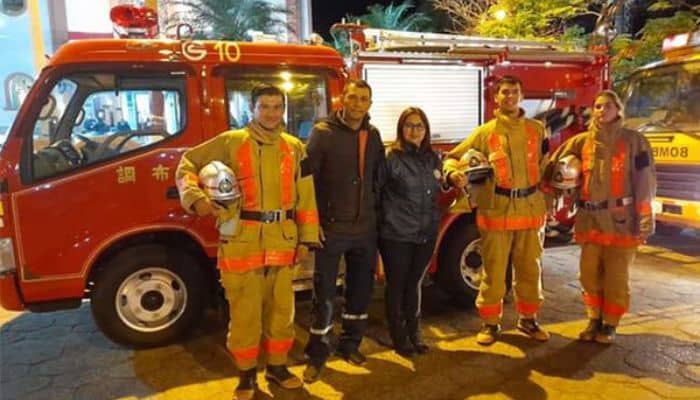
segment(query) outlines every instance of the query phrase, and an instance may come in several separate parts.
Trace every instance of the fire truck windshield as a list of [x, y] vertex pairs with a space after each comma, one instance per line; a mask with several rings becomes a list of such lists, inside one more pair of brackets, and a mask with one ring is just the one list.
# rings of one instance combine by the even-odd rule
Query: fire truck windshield
[[653, 127], [655, 131], [700, 131], [700, 62], [675, 64], [669, 66], [638, 72], [631, 80], [625, 110], [627, 124], [636, 128]]

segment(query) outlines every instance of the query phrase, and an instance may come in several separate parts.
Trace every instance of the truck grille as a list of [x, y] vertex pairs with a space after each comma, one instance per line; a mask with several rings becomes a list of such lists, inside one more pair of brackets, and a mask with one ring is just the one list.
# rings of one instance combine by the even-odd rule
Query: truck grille
[[700, 201], [700, 166], [657, 165], [656, 164], [657, 178], [657, 196], [689, 201]]

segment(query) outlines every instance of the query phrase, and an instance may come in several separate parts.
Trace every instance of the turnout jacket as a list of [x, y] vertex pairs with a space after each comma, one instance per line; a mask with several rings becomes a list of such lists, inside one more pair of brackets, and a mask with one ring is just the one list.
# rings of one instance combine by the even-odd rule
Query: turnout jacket
[[568, 155], [574, 155], [581, 159], [582, 169], [582, 184], [579, 194], [579, 205], [575, 222], [575, 239], [581, 243], [593, 243], [621, 247], [634, 247], [643, 242], [654, 231], [654, 220], [651, 203], [656, 193], [656, 180], [654, 160], [649, 143], [645, 137], [636, 131], [622, 127], [622, 120], [618, 119], [612, 123], [599, 127], [592, 124], [589, 131], [581, 133], [564, 142], [553, 154], [545, 172], [545, 178], [549, 183], [556, 161]]
[[[333, 233], [351, 236], [361, 236], [376, 232], [377, 223], [378, 190], [377, 185], [378, 171], [385, 158], [384, 147], [378, 130], [369, 123], [369, 118], [365, 119], [357, 131], [345, 125], [337, 112], [327, 118], [319, 120], [312, 129], [307, 144], [308, 157], [304, 162], [304, 175], [312, 173], [314, 181], [319, 214], [322, 227], [325, 233]], [[364, 153], [360, 153], [361, 141], [364, 141]]]
[[[539, 185], [543, 168], [546, 163], [546, 143], [544, 126], [538, 121], [524, 117], [522, 109], [519, 116], [514, 118], [501, 113], [497, 110], [493, 119], [475, 129], [471, 135], [448, 153], [444, 165], [445, 176], [457, 170], [460, 157], [471, 148], [483, 153], [488, 159], [494, 170], [493, 176], [486, 180], [483, 187], [476, 193], [476, 203], [478, 208], [477, 225], [481, 230], [505, 230], [538, 229], [544, 225], [546, 206], [544, 194], [538, 190], [526, 197], [510, 197], [494, 193], [497, 186], [504, 189], [525, 189], [535, 187]], [[461, 193], [455, 205], [470, 209], [464, 193]]]
[[[269, 211], [282, 210], [284, 215], [280, 221], [271, 223], [245, 219], [241, 219], [234, 232], [229, 235], [220, 234], [217, 267], [225, 272], [241, 272], [267, 266], [285, 266], [294, 264], [295, 251], [299, 243], [315, 244], [319, 242], [319, 226], [312, 177], [302, 177], [300, 164], [305, 155], [303, 144], [296, 138], [284, 132], [268, 132], [254, 122], [245, 128], [226, 132], [185, 152], [177, 169], [176, 178], [182, 206], [190, 213], [196, 201], [206, 196], [198, 185], [198, 171], [209, 162], [216, 160], [223, 162], [233, 170], [242, 192], [240, 207], [243, 211]], [[219, 216], [218, 225], [225, 219], [235, 218], [236, 210], [230, 210]], [[287, 210], [293, 210], [292, 218], [288, 218]]]
[[413, 144], [406, 142], [405, 149], [391, 148], [387, 155], [385, 164], [380, 173], [381, 200], [380, 237], [387, 239], [421, 244], [433, 240], [437, 237], [440, 218], [440, 211], [438, 205], [438, 199], [441, 183], [441, 162], [437, 154], [430, 150], [421, 150]]

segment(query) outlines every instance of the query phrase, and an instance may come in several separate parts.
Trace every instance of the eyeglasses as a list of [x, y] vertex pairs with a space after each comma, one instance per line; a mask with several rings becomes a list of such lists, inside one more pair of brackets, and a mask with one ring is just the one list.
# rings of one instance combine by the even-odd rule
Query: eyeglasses
[[425, 129], [425, 125], [421, 123], [415, 124], [409, 123], [405, 123], [404, 126], [404, 128], [409, 130], [413, 129], [418, 130], [423, 130]]

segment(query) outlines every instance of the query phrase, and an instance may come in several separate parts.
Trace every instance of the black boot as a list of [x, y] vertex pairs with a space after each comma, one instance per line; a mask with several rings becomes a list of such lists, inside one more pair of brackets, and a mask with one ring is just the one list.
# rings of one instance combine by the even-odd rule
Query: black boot
[[405, 326], [403, 322], [389, 320], [388, 323], [390, 334], [395, 352], [404, 357], [409, 358], [413, 356], [414, 351], [413, 347], [409, 342], [406, 332]]
[[406, 327], [408, 334], [408, 339], [412, 346], [414, 351], [418, 354], [424, 354], [428, 352], [429, 348], [422, 340], [420, 332], [418, 319], [407, 320]]
[[600, 329], [596, 335], [594, 340], [598, 343], [605, 344], [609, 344], [613, 343], [616, 337], [616, 327], [610, 324], [603, 323]]
[[265, 377], [268, 380], [275, 383], [281, 387], [285, 389], [297, 389], [303, 387], [303, 382], [297, 377], [289, 372], [288, 368], [284, 365], [268, 365], [267, 368]]
[[239, 371], [239, 375], [240, 379], [239, 383], [234, 392], [233, 400], [250, 400], [254, 398], [257, 387], [257, 370], [254, 366], [254, 368]]
[[593, 341], [600, 330], [603, 322], [599, 319], [590, 319], [588, 324], [586, 328], [579, 334], [579, 340], [589, 342]]

